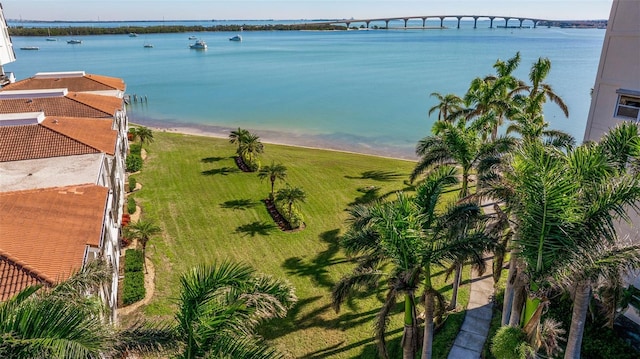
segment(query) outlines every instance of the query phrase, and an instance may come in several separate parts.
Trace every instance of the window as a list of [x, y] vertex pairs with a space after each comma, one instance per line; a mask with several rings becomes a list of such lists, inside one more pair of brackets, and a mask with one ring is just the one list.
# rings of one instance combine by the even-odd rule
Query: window
[[615, 117], [635, 120], [640, 122], [640, 91], [636, 91], [620, 89], [617, 91], [618, 95], [618, 100], [615, 112]]

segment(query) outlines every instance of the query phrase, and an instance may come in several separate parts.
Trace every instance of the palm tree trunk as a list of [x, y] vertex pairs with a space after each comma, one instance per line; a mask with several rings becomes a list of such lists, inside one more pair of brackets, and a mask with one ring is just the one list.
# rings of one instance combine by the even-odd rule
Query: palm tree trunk
[[414, 359], [417, 348], [417, 328], [416, 324], [415, 301], [413, 292], [405, 293], [405, 302], [404, 327], [402, 341], [403, 355], [403, 359]]
[[516, 327], [520, 325], [520, 319], [522, 315], [522, 311], [526, 295], [523, 281], [519, 273], [516, 276], [513, 291], [514, 291], [513, 300], [509, 322], [509, 326], [516, 326]]
[[[517, 279], [518, 272], [517, 270], [515, 253], [511, 250], [511, 254], [509, 266], [509, 271], [504, 294], [503, 306], [502, 311], [502, 315], [501, 326], [509, 325], [514, 300], [515, 286]], [[501, 268], [497, 269], [501, 271]]]
[[576, 286], [575, 296], [573, 306], [573, 310], [570, 329], [567, 341], [567, 345], [564, 357], [566, 359], [580, 359], [581, 353], [581, 347], [587, 313], [590, 301], [591, 293], [591, 286], [586, 283], [581, 283]]
[[425, 271], [425, 318], [423, 342], [421, 359], [432, 359], [433, 330], [434, 331], [433, 325], [434, 309], [435, 306], [434, 301], [434, 297], [432, 293], [433, 290], [431, 282], [430, 272], [430, 268], [427, 264]]
[[456, 308], [457, 304], [457, 297], [462, 275], [462, 266], [461, 262], [456, 264], [454, 279], [452, 286], [452, 295], [450, 304], [448, 308], [449, 310], [453, 310]]

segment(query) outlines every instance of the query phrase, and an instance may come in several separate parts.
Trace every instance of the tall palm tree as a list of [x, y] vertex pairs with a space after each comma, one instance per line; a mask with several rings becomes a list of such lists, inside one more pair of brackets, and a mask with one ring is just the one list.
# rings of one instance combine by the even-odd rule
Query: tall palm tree
[[273, 199], [274, 197], [274, 185], [276, 180], [285, 180], [287, 175], [286, 170], [288, 169], [283, 165], [279, 163], [275, 164], [273, 161], [271, 165], [262, 167], [259, 171], [258, 176], [261, 180], [268, 178], [271, 184], [271, 189], [270, 198]]
[[300, 202], [304, 202], [306, 198], [306, 194], [301, 188], [297, 187], [292, 187], [288, 185], [284, 188], [278, 190], [275, 197], [276, 201], [281, 201], [286, 203], [288, 207], [288, 215], [290, 219], [292, 215], [293, 204]]
[[[359, 205], [351, 208], [350, 227], [341, 243], [349, 255], [359, 255], [358, 264], [352, 273], [342, 278], [332, 291], [334, 309], [339, 310], [340, 304], [357, 289], [371, 289], [380, 285], [380, 279], [387, 278], [388, 292], [384, 303], [376, 319], [375, 330], [380, 356], [388, 357], [384, 339], [387, 318], [398, 297], [404, 298], [403, 357], [414, 358], [416, 344], [415, 294], [419, 287], [424, 289], [425, 315], [425, 334], [423, 344], [423, 357], [431, 358], [435, 300], [442, 302], [442, 297], [432, 285], [432, 266], [442, 266], [456, 259], [460, 254], [474, 251], [481, 254], [486, 243], [468, 236], [449, 237], [447, 227], [458, 215], [480, 210], [476, 207], [466, 205], [452, 208], [444, 213], [437, 212], [442, 195], [447, 188], [458, 183], [455, 168], [443, 166], [429, 173], [424, 181], [418, 186], [418, 194], [411, 198], [399, 192], [395, 201], [374, 204], [369, 206]], [[389, 272], [382, 272], [388, 263], [392, 265]]]
[[86, 265], [81, 272], [76, 273], [68, 280], [50, 289], [46, 289], [41, 286], [28, 287], [8, 300], [0, 303], [0, 358], [33, 358], [37, 357], [58, 358], [99, 358], [110, 350], [114, 332], [110, 324], [101, 319], [101, 305], [96, 305], [95, 298], [87, 297], [88, 290], [92, 291], [100, 285], [109, 281], [111, 277], [111, 271], [104, 261], [93, 261]]
[[[156, 225], [154, 221], [150, 220], [145, 220], [141, 219], [134, 223], [129, 225], [125, 229], [127, 237], [137, 240], [142, 249], [143, 258], [146, 258], [146, 249], [148, 243], [151, 238], [152, 237], [162, 232], [162, 229]], [[146, 259], [144, 261], [145, 272], [147, 274]]]
[[178, 347], [177, 357], [188, 359], [197, 358], [220, 358], [261, 359], [282, 358], [281, 354], [267, 346], [255, 336], [255, 328], [268, 319], [284, 317], [297, 301], [293, 288], [286, 282], [256, 273], [254, 269], [246, 265], [225, 262], [208, 266], [198, 266], [180, 277], [181, 289], [177, 304], [178, 310], [175, 315], [175, 322], [164, 326], [136, 327], [122, 334], [129, 334], [128, 341], [120, 341], [117, 350], [143, 353], [160, 351], [166, 353], [162, 348], [158, 347], [158, 341], [173, 343], [173, 347], [169, 347], [169, 354]]
[[153, 132], [150, 128], [142, 126], [140, 126], [136, 128], [135, 132], [135, 136], [137, 136], [142, 144], [148, 143], [152, 143], [154, 140], [153, 136]]
[[436, 97], [439, 102], [428, 110], [428, 115], [431, 116], [433, 112], [438, 111], [438, 117], [437, 121], [448, 121], [451, 113], [457, 113], [463, 109], [463, 99], [458, 96], [454, 94], [448, 94], [444, 95], [434, 92], [429, 95], [432, 97]]

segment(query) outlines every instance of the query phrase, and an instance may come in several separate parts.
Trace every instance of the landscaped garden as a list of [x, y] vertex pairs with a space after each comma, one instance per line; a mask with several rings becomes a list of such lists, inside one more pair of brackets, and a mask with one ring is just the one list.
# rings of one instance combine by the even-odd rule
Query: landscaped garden
[[[261, 329], [261, 334], [283, 352], [293, 357], [317, 358], [322, 357], [348, 358], [357, 357], [377, 357], [373, 335], [373, 323], [384, 299], [384, 290], [354, 297], [345, 303], [338, 315], [331, 307], [331, 289], [341, 277], [351, 271], [354, 265], [339, 248], [339, 239], [346, 229], [347, 210], [350, 206], [394, 193], [407, 187], [404, 183], [415, 166], [414, 162], [338, 152], [266, 144], [261, 163], [280, 163], [287, 167], [287, 181], [305, 189], [306, 200], [298, 206], [305, 219], [305, 229], [292, 232], [283, 232], [275, 225], [263, 201], [271, 195], [270, 181], [261, 181], [256, 172], [242, 172], [235, 163], [235, 146], [225, 139], [154, 132], [154, 142], [147, 145], [148, 155], [143, 171], [135, 177], [145, 185], [135, 196], [143, 209], [143, 218], [153, 218], [163, 228], [163, 235], [148, 242], [147, 255], [153, 260], [156, 270], [156, 296], [144, 310], [147, 315], [161, 318], [173, 314], [179, 276], [194, 266], [226, 260], [247, 263], [260, 272], [287, 279], [295, 288], [299, 300], [286, 319], [273, 321]], [[388, 338], [391, 356], [400, 355], [403, 304], [398, 304], [391, 319]], [[450, 295], [451, 285], [444, 282], [444, 274], [440, 271], [435, 287]], [[435, 357], [445, 357], [448, 349], [435, 339]], [[465, 308], [468, 298], [468, 286], [462, 289], [458, 308]], [[449, 317], [448, 322], [460, 324], [463, 315]], [[276, 181], [275, 191], [285, 187], [284, 181]], [[455, 329], [447, 338], [452, 339], [458, 333]]]

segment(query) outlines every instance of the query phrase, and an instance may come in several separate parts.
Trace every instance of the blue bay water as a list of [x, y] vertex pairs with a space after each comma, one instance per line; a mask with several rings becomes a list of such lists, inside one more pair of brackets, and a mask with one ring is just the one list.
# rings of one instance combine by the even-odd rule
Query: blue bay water
[[[544, 28], [528, 29], [488, 29], [488, 23], [479, 22], [476, 30], [467, 22], [458, 30], [453, 22], [450, 29], [424, 29], [317, 32], [313, 31], [244, 31], [241, 44], [227, 40], [236, 33], [216, 32], [141, 35], [137, 37], [122, 35], [84, 36], [80, 45], [69, 45], [63, 36], [56, 43], [33, 37], [12, 37], [18, 61], [5, 66], [5, 70], [14, 72], [18, 80], [43, 71], [73, 71], [77, 70], [123, 78], [127, 84], [127, 93], [147, 97], [147, 103], [132, 103], [128, 109], [132, 122], [163, 128], [190, 128], [223, 135], [231, 128], [243, 127], [256, 131], [264, 140], [410, 158], [417, 141], [428, 133], [436, 115], [427, 116], [428, 109], [436, 104], [431, 92], [464, 94], [472, 78], [494, 73], [492, 66], [496, 59], [507, 59], [520, 50], [523, 59], [516, 75], [526, 81], [530, 66], [538, 57], [548, 57], [553, 65], [547, 81], [569, 106], [570, 116], [567, 120], [553, 104], [545, 107], [545, 116], [554, 128], [567, 131], [581, 141], [590, 104], [590, 91], [594, 84], [605, 30]], [[189, 50], [189, 35], [196, 35], [210, 46], [206, 51]], [[40, 51], [19, 51], [20, 46], [40, 46]], [[143, 48], [143, 43], [153, 43], [154, 49]]]

